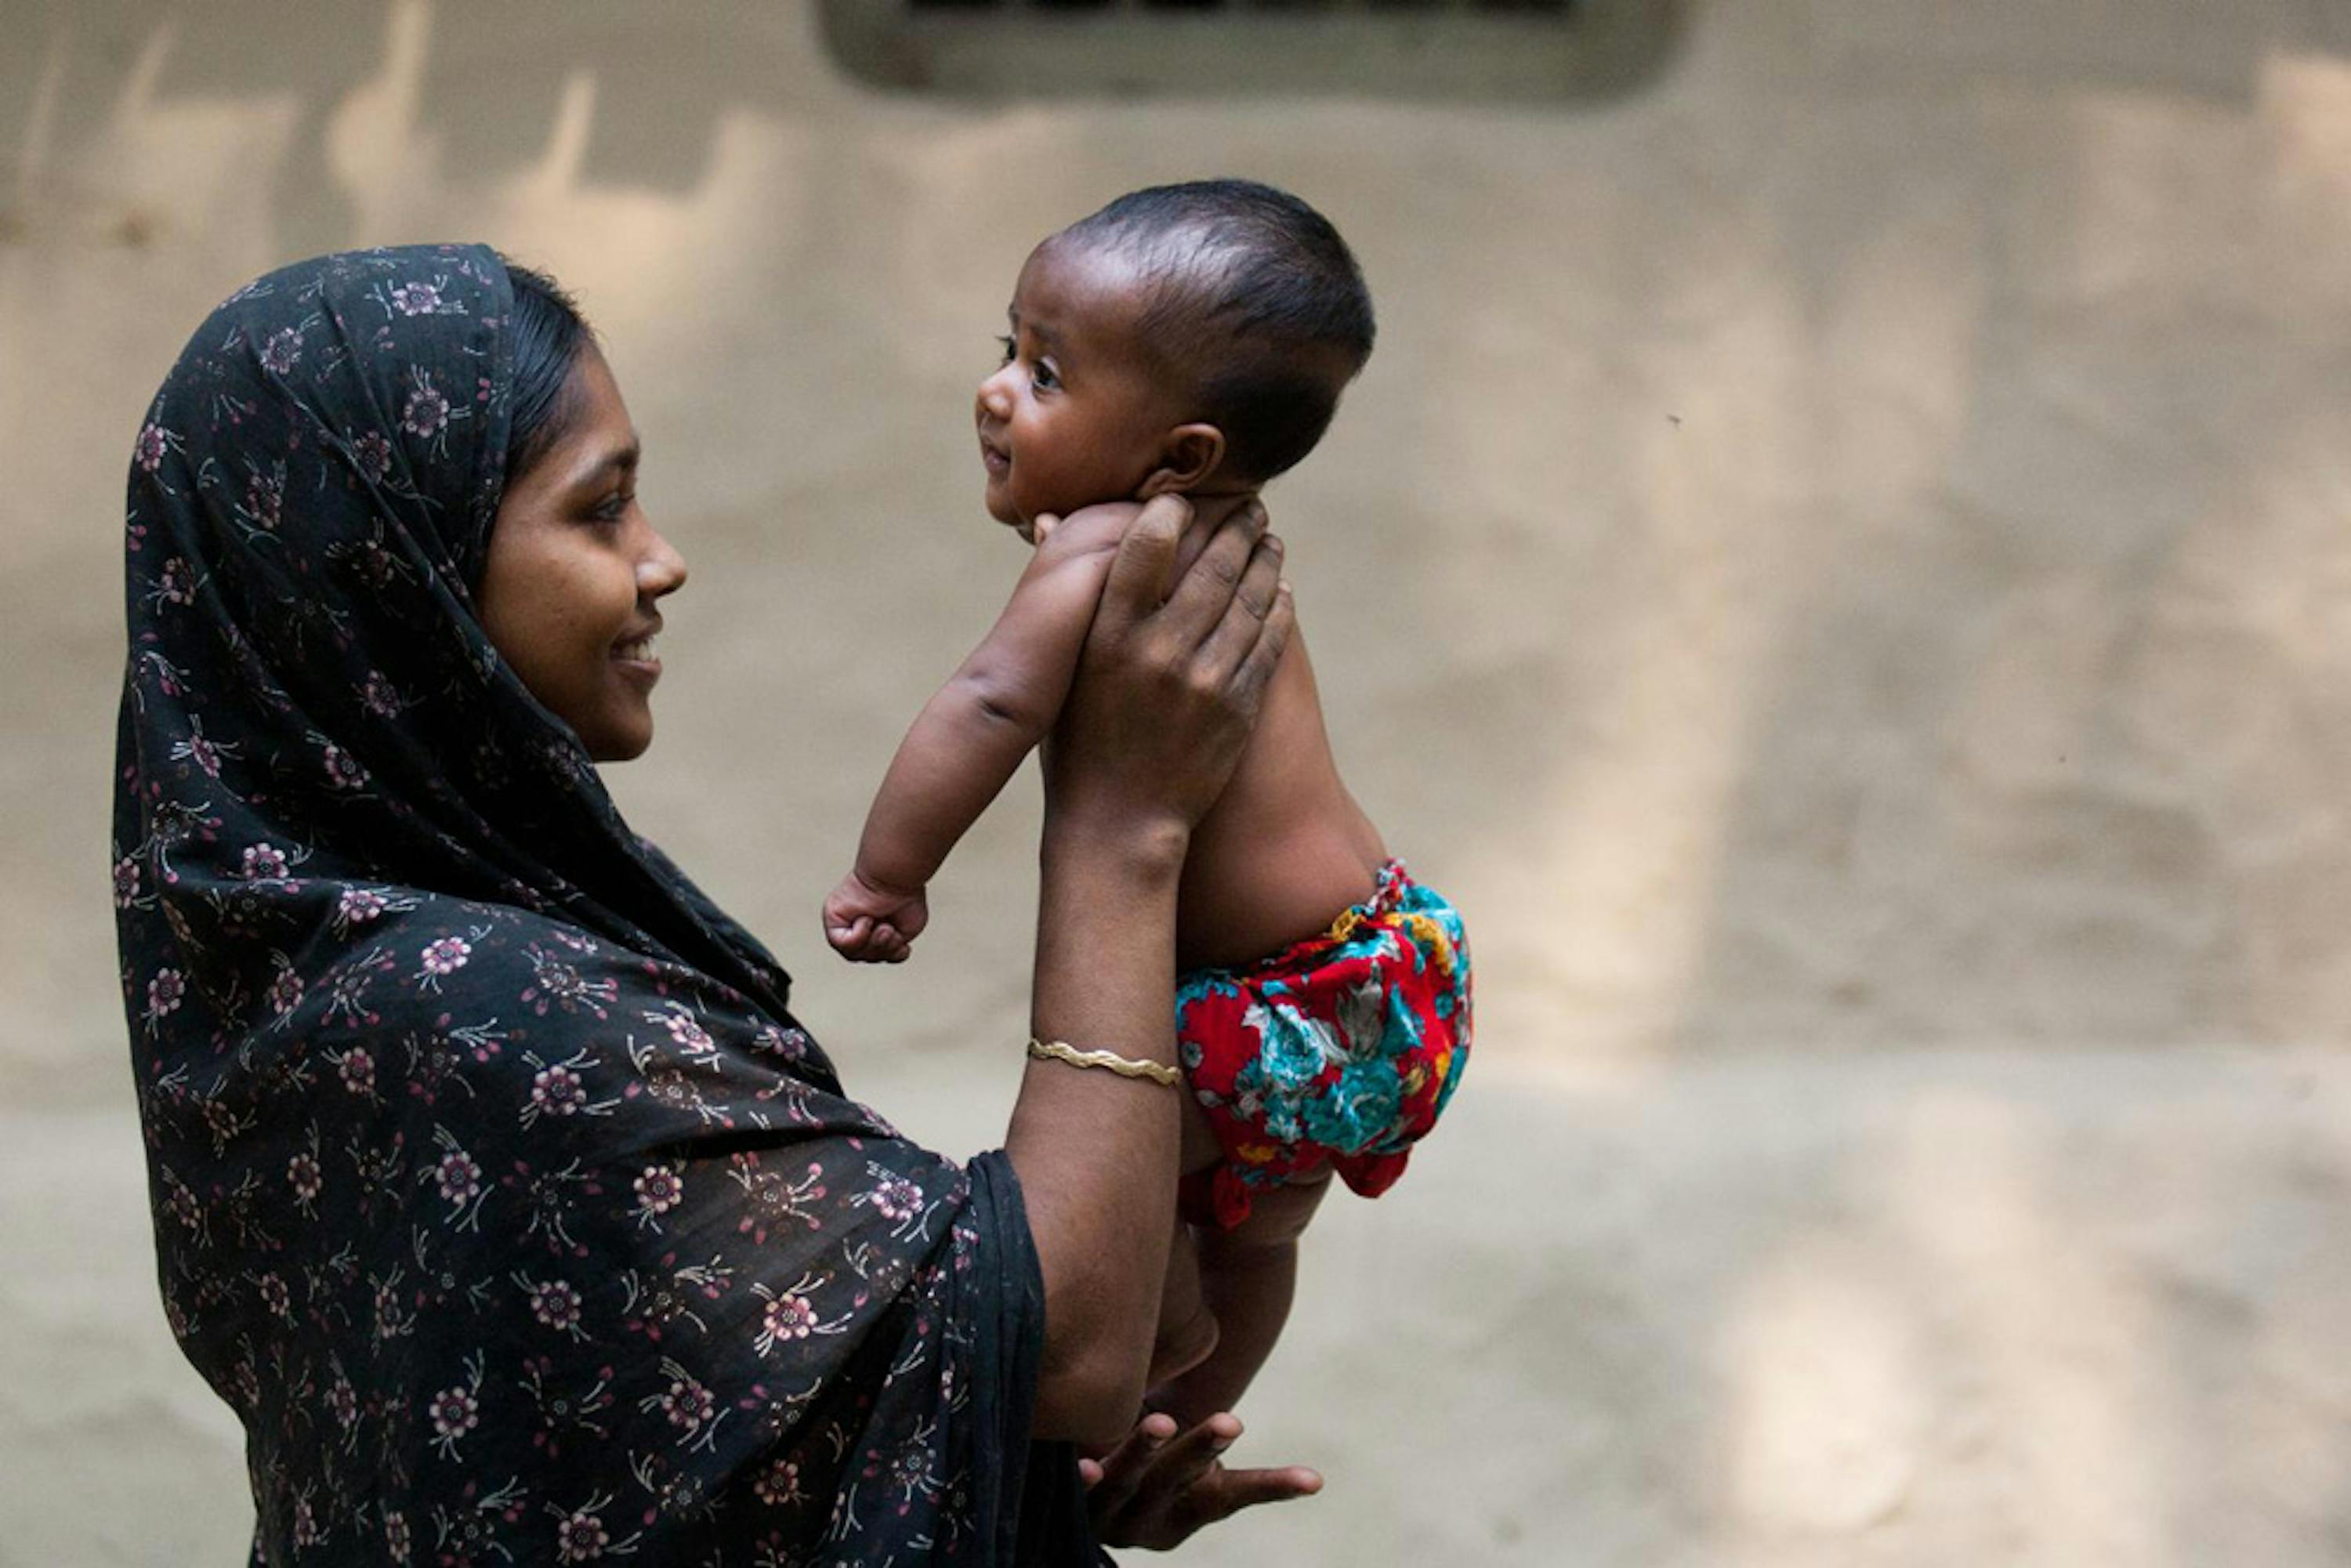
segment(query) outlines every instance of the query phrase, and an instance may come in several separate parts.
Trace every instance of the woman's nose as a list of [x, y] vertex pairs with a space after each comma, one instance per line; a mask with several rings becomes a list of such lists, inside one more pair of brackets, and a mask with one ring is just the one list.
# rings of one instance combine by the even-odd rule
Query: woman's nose
[[640, 594], [649, 599], [656, 599], [674, 591], [684, 585], [688, 574], [686, 564], [680, 554], [659, 531], [649, 527], [648, 547], [639, 559], [636, 575]]

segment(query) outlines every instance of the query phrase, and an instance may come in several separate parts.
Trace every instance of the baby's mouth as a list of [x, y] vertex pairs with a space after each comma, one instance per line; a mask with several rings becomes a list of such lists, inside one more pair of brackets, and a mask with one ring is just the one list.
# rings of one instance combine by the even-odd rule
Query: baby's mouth
[[985, 468], [991, 477], [1001, 478], [1008, 475], [1011, 463], [1009, 453], [1001, 449], [983, 437], [979, 443]]

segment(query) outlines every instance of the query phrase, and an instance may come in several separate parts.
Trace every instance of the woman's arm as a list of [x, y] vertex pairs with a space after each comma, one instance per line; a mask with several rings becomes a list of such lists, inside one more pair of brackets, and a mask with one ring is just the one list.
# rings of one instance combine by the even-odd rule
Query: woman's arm
[[[1169, 497], [1147, 504], [1120, 545], [1046, 758], [1047, 812], [1032, 1024], [1039, 1036], [1172, 1066], [1176, 889], [1191, 831], [1229, 778], [1291, 627], [1289, 596], [1279, 582], [1280, 551], [1256, 506], [1235, 515], [1168, 593], [1187, 504]], [[1179, 1090], [1057, 1061], [1030, 1061], [1014, 1110], [1006, 1149], [1019, 1176], [1046, 1288], [1046, 1341], [1034, 1432], [1109, 1447], [1126, 1435], [1143, 1396], [1175, 1212]]]
[[852, 870], [827, 899], [823, 918], [828, 939], [844, 956], [862, 961], [900, 960], [926, 918], [921, 896], [945, 859], [1050, 727], [1067, 695], [1113, 558], [1137, 507], [1123, 503], [1086, 509], [1049, 530], [989, 634], [925, 706], [899, 747], [869, 810]]

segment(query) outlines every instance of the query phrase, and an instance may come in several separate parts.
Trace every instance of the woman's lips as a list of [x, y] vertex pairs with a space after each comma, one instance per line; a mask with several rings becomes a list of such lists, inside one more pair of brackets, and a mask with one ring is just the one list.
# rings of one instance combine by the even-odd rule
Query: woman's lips
[[641, 680], [649, 685], [659, 678], [663, 667], [655, 651], [655, 638], [648, 636], [614, 644], [611, 653], [611, 660], [622, 668], [623, 674]]

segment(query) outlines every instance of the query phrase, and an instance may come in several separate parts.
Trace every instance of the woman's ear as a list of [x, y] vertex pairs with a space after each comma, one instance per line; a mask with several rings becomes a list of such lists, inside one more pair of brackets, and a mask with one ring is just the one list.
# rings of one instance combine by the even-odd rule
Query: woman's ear
[[1206, 423], [1192, 423], [1172, 428], [1165, 441], [1158, 465], [1137, 491], [1136, 499], [1147, 500], [1163, 494], [1178, 494], [1198, 490], [1222, 465], [1226, 451], [1226, 440], [1219, 427]]

